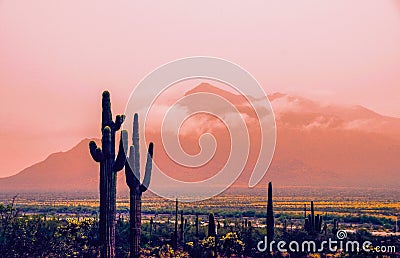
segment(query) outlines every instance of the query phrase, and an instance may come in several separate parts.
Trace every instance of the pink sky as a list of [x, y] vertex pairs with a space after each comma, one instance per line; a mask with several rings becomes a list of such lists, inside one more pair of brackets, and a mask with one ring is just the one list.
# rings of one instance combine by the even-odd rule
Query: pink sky
[[329, 1], [195, 1], [98, 1], [69, 1], [40, 0], [34, 1], [0, 0], [0, 82], [2, 93], [0, 104], [0, 118], [3, 122], [0, 131], [0, 153], [1, 159], [0, 176], [11, 175], [57, 151], [66, 150], [85, 137], [99, 137], [101, 91], [106, 88], [111, 91], [114, 113], [121, 113], [132, 89], [145, 75], [160, 65], [178, 58], [196, 55], [216, 56], [235, 62], [253, 74], [268, 93], [279, 92], [294, 93], [320, 100], [348, 104], [360, 104], [383, 114], [400, 117], [400, 1], [389, 0]]

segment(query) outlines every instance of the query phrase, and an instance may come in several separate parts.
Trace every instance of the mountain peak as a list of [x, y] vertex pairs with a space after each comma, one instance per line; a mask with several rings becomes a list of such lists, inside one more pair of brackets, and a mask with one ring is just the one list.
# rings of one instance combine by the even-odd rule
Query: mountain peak
[[219, 95], [224, 95], [228, 93], [234, 94], [229, 91], [222, 89], [213, 85], [212, 84], [203, 82], [198, 85], [185, 93], [185, 96], [191, 95], [192, 94], [201, 92], [212, 93]]

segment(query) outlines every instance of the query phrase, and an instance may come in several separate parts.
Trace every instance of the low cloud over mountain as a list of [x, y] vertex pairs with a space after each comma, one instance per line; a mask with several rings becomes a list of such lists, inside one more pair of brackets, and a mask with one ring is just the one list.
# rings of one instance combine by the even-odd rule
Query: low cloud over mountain
[[[277, 138], [275, 154], [269, 170], [258, 187], [264, 187], [268, 181], [273, 181], [276, 186], [365, 187], [383, 187], [396, 188], [400, 179], [400, 119], [381, 115], [360, 106], [344, 106], [320, 103], [303, 97], [276, 93], [269, 96], [275, 116], [277, 128]], [[71, 150], [52, 154], [45, 160], [25, 169], [16, 175], [0, 179], [0, 190], [5, 191], [98, 191], [98, 164], [91, 159], [88, 149], [89, 139], [84, 139]], [[218, 144], [214, 158], [203, 167], [196, 169], [175, 165], [161, 149], [161, 141], [159, 130], [153, 129], [146, 132], [146, 138], [155, 142], [155, 163], [167, 170], [169, 175], [178, 179], [192, 181], [208, 178], [222, 168], [229, 155], [230, 145], [229, 133], [223, 123], [217, 118], [204, 114], [199, 114], [183, 124], [180, 138], [183, 150], [193, 155], [200, 151], [199, 136], [207, 132], [213, 134]], [[240, 187], [246, 186], [257, 158], [260, 139], [259, 129], [255, 115], [246, 99], [242, 96], [216, 88], [208, 84], [201, 84], [185, 94], [200, 92], [210, 92], [223, 97], [233, 104], [245, 118], [251, 137], [251, 144], [249, 161], [240, 177], [234, 185]], [[122, 170], [119, 175], [118, 188], [126, 190]], [[190, 107], [182, 107], [183, 112], [190, 112]], [[229, 119], [229, 113], [225, 118]]]

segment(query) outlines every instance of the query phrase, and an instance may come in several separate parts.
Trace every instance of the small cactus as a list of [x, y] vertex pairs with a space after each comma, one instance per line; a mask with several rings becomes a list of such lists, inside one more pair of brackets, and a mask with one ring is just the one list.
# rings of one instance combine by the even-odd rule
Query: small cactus
[[209, 216], [208, 232], [208, 236], [216, 237], [216, 229], [215, 218], [213, 213], [210, 213]]
[[320, 234], [322, 229], [322, 223], [323, 217], [320, 215], [315, 215], [314, 203], [315, 202], [311, 201], [311, 212], [307, 217], [305, 220], [305, 224], [304, 229], [311, 235], [316, 234]]

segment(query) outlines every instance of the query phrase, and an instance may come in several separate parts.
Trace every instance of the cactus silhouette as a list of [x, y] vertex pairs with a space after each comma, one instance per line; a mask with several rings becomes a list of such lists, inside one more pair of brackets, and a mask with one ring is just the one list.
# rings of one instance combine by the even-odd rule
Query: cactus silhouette
[[153, 218], [150, 218], [150, 223], [149, 227], [150, 235], [150, 242], [152, 238], [153, 227], [154, 221], [153, 223]]
[[99, 230], [101, 257], [115, 257], [115, 239], [116, 217], [116, 173], [124, 168], [126, 160], [125, 151], [126, 153], [127, 132], [122, 130], [117, 158], [115, 160], [115, 133], [120, 129], [125, 117], [124, 115], [117, 115], [114, 122], [112, 118], [110, 95], [108, 91], [104, 91], [102, 95], [102, 123], [101, 127], [102, 137], [102, 148], [97, 147], [96, 143], [92, 140], [89, 144], [90, 154], [95, 161], [100, 163], [100, 207]]
[[315, 202], [311, 201], [311, 219], [310, 223], [311, 227], [310, 229], [310, 233], [314, 233], [315, 231], [315, 222], [314, 203]]
[[178, 200], [176, 197], [175, 206], [175, 225], [174, 225], [175, 227], [173, 235], [173, 244], [174, 248], [177, 248], [178, 242]]
[[304, 227], [308, 234], [317, 234], [321, 233], [322, 227], [322, 216], [320, 215], [315, 215], [314, 203], [315, 202], [311, 201], [311, 212], [305, 220], [305, 225]]
[[130, 257], [139, 257], [141, 229], [141, 215], [142, 195], [147, 189], [150, 183], [152, 167], [153, 151], [153, 143], [149, 143], [144, 178], [142, 183], [140, 183], [140, 154], [139, 137], [138, 114], [134, 114], [132, 141], [133, 144], [130, 147], [128, 159], [125, 165], [126, 182], [130, 190], [130, 237], [129, 241], [130, 245]]
[[216, 235], [216, 229], [215, 218], [213, 213], [210, 213], [209, 216], [208, 232], [208, 236], [212, 236], [215, 237]]
[[184, 243], [184, 221], [183, 210], [181, 210], [180, 213], [181, 213], [180, 216], [181, 220], [180, 225], [180, 239], [181, 243]]
[[268, 192], [267, 211], [267, 247], [269, 248], [271, 241], [273, 241], [274, 237], [274, 216], [273, 211], [272, 188], [272, 184], [273, 183], [269, 182], [268, 187]]

